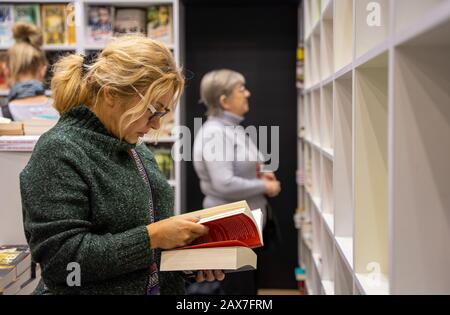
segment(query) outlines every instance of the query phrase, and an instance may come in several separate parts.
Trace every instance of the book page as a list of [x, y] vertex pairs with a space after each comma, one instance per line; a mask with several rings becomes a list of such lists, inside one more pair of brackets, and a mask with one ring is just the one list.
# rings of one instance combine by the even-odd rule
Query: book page
[[254, 220], [256, 223], [261, 242], [263, 245], [263, 214], [260, 208], [255, 210], [252, 210], [252, 213]]
[[197, 217], [200, 219], [208, 218], [209, 217], [226, 213], [234, 210], [241, 209], [246, 209], [250, 213], [250, 209], [246, 201], [238, 201], [240, 202], [236, 202], [228, 204], [218, 206], [201, 210], [192, 212], [190, 212], [180, 215], [180, 217]]
[[[241, 213], [225, 217], [212, 221], [202, 223], [210, 229], [208, 234], [197, 239], [193, 242], [189, 248], [196, 245], [205, 245], [205, 247], [209, 247], [213, 246], [211, 243], [221, 242], [221, 244], [230, 244], [230, 246], [243, 245], [252, 248], [254, 248], [262, 246], [262, 238], [261, 240], [259, 229], [252, 218], [245, 214]], [[227, 241], [239, 241], [237, 242], [231, 242], [223, 243]], [[203, 247], [201, 246], [196, 246], [196, 248]]]

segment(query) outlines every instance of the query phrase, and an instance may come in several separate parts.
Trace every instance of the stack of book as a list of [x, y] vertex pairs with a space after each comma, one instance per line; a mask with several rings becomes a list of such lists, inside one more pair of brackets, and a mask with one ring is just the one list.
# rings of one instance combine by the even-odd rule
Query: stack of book
[[24, 135], [41, 135], [49, 130], [57, 123], [57, 119], [53, 119], [41, 118], [36, 117], [31, 119], [30, 119], [23, 122]]
[[0, 247], [0, 295], [18, 295], [31, 294], [36, 287], [40, 278], [40, 269], [32, 261], [28, 245], [5, 245]]
[[20, 135], [24, 135], [23, 124], [20, 122], [12, 122], [9, 120], [5, 120], [7, 119], [0, 118], [0, 136]]
[[31, 152], [34, 148], [35, 145], [39, 138], [39, 136], [0, 136], [0, 151], [14, 151]]

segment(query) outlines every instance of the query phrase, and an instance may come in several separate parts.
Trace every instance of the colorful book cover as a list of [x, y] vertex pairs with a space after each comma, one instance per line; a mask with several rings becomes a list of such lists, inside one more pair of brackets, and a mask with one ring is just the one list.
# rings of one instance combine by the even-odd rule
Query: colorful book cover
[[66, 5], [62, 4], [57, 4], [55, 5], [42, 5], [42, 14], [43, 32], [44, 44], [49, 45], [62, 45], [67, 43], [66, 28]]
[[145, 34], [146, 16], [146, 11], [141, 9], [123, 9], [121, 8], [116, 10], [117, 11], [114, 23], [114, 36], [119, 36], [127, 34]]
[[147, 36], [151, 38], [159, 41], [165, 44], [173, 44], [173, 22], [172, 5], [155, 5], [148, 8], [147, 13]]
[[12, 34], [13, 16], [13, 6], [11, 5], [0, 5], [0, 45], [4, 46], [8, 46], [12, 45], [14, 41], [13, 38]]
[[76, 40], [75, 15], [75, 7], [73, 3], [69, 3], [66, 7], [66, 17], [67, 37], [67, 41], [69, 45], [72, 45], [76, 44]]
[[112, 38], [113, 34], [113, 6], [89, 6], [88, 9], [88, 41], [94, 43], [105, 43]]
[[40, 9], [38, 4], [26, 4], [24, 5], [14, 5], [14, 22], [24, 22], [37, 25], [38, 26], [40, 26]]

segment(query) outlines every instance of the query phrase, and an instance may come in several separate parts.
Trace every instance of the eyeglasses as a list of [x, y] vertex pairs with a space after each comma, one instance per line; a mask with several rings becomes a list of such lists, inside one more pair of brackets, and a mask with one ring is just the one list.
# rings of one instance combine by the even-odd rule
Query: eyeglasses
[[241, 84], [242, 85], [239, 85], [238, 91], [241, 92], [245, 92], [247, 89], [245, 85]]
[[[152, 113], [152, 115], [149, 119], [149, 121], [160, 119], [169, 113], [170, 111], [171, 110], [167, 109], [163, 112], [158, 112], [152, 104], [148, 104], [147, 106], [148, 110]], [[131, 86], [144, 102], [145, 99], [144, 96], [132, 85]]]

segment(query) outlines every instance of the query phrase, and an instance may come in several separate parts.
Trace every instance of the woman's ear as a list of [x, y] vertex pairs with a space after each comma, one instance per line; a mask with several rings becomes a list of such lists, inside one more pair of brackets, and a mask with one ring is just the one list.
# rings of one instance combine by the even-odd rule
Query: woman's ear
[[103, 93], [105, 104], [110, 107], [114, 107], [115, 102], [114, 101], [113, 93], [112, 92], [108, 86], [105, 86], [103, 89]]
[[222, 109], [227, 110], [229, 109], [229, 105], [227, 101], [227, 97], [225, 95], [221, 95], [219, 99], [219, 102], [222, 108]]

